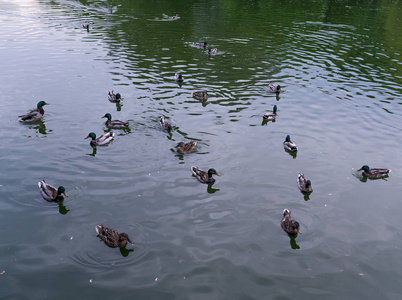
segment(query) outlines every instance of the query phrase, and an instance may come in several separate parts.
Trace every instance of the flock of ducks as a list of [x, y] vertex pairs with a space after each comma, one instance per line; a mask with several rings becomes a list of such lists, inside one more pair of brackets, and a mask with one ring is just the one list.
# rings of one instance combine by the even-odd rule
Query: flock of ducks
[[[122, 233], [114, 229], [106, 227], [102, 225], [96, 225], [95, 229], [99, 236], [108, 246], [124, 248], [129, 243], [133, 244], [127, 233]], [[47, 201], [54, 202], [62, 202], [67, 194], [63, 185], [56, 188], [41, 180], [38, 184], [42, 197]], [[284, 209], [280, 224], [283, 230], [290, 236], [297, 236], [300, 232], [300, 225], [291, 215], [290, 210]], [[195, 177], [202, 183], [210, 185], [214, 184], [216, 179], [211, 176], [219, 175], [215, 169], [211, 168], [206, 172], [195, 166], [191, 166], [191, 170]], [[26, 114], [19, 116], [21, 122], [34, 122], [40, 120], [44, 114], [44, 106], [50, 104], [43, 101], [37, 102], [37, 108], [30, 111]], [[371, 168], [367, 165], [363, 165], [358, 171], [362, 171], [363, 176], [370, 179], [386, 178], [391, 170], [384, 168]], [[90, 132], [85, 139], [91, 138], [90, 145], [94, 147], [106, 145], [112, 141], [115, 135], [113, 131], [97, 136], [94, 132]], [[311, 181], [306, 179], [305, 175], [300, 173], [297, 179], [297, 186], [302, 193], [308, 195], [313, 192]], [[112, 120], [111, 113], [107, 113], [101, 118], [107, 118], [105, 124], [108, 128], [117, 129], [129, 128], [129, 122], [117, 120]], [[194, 140], [187, 143], [179, 142], [176, 146], [177, 152], [181, 154], [188, 154], [194, 151], [197, 144]], [[288, 134], [283, 143], [284, 150], [291, 153], [296, 153], [298, 149], [297, 145], [291, 140]], [[113, 103], [119, 103], [123, 100], [120, 94], [109, 90], [108, 95], [108, 100]], [[277, 106], [274, 104], [273, 111], [263, 115], [263, 120], [272, 121], [277, 118]], [[191, 96], [201, 101], [206, 101], [208, 98], [207, 90], [202, 92], [194, 92]], [[162, 129], [171, 132], [173, 128], [171, 124], [162, 116], [159, 122]], [[268, 91], [277, 94], [281, 93], [281, 85], [269, 84]], [[193, 43], [193, 46], [206, 49], [208, 45], [207, 41], [200, 43]], [[175, 73], [175, 81], [182, 83], [184, 80], [183, 76], [179, 73]], [[212, 56], [217, 53], [217, 49], [208, 48], [207, 53]], [[89, 30], [89, 24], [84, 24], [83, 28]], [[177, 19], [180, 17], [176, 14], [172, 19]]]

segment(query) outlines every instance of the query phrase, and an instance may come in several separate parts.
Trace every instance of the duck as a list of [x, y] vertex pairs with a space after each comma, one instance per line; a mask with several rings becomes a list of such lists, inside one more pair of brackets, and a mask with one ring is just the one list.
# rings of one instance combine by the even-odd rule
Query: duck
[[89, 33], [90, 25], [88, 24], [82, 24], [82, 27], [88, 31]]
[[201, 92], [193, 92], [193, 97], [201, 101], [206, 101], [208, 98], [208, 93], [205, 91]]
[[165, 130], [169, 132], [172, 130], [172, 127], [170, 123], [163, 117], [161, 117], [160, 122], [160, 126], [161, 126], [163, 130]]
[[182, 154], [183, 153], [192, 153], [194, 150], [196, 146], [197, 142], [193, 141], [191, 141], [187, 143], [181, 142], [180, 142], [176, 145], [177, 149], [178, 147], [177, 152]]
[[118, 231], [114, 229], [106, 227], [107, 226], [100, 225], [96, 225], [95, 229], [99, 236], [104, 242], [107, 245], [111, 247], [116, 247], [125, 248], [129, 241], [129, 243], [133, 244], [133, 243], [130, 239], [127, 233], [121, 233]]
[[113, 137], [114, 137], [115, 133], [112, 131], [98, 137], [95, 136], [97, 135], [93, 132], [90, 132], [86, 138], [85, 139], [91, 138], [91, 143], [90, 141], [91, 146], [100, 146], [105, 145], [112, 141]]
[[177, 14], [173, 16], [172, 19], [178, 19], [179, 17], [179, 15]]
[[207, 48], [206, 47], [208, 43], [206, 42], [208, 41], [204, 41], [204, 43], [194, 43], [194, 46], [199, 47]]
[[120, 129], [125, 128], [129, 126], [129, 122], [125, 122], [118, 120], [112, 120], [111, 121], [112, 117], [110, 113], [106, 113], [102, 118], [107, 118], [107, 121], [105, 122], [106, 126], [112, 128], [116, 129]]
[[219, 175], [215, 169], [211, 168], [206, 172], [202, 170], [195, 166], [193, 166], [192, 165], [191, 170], [198, 180], [202, 183], [209, 184], [213, 184], [215, 183], [215, 179], [211, 176], [214, 174], [218, 176], [220, 176]]
[[313, 187], [312, 189], [311, 181], [306, 179], [304, 175], [300, 173], [298, 176], [297, 183], [298, 187], [302, 193], [307, 194], [309, 194], [313, 192]]
[[120, 102], [122, 99], [120, 94], [119, 93], [115, 94], [114, 94], [113, 90], [108, 92], [108, 98], [110, 102], [116, 103], [120, 103]]
[[288, 135], [287, 134], [285, 141], [283, 143], [285, 150], [292, 152], [297, 152], [298, 150], [298, 148], [295, 143], [294, 143], [290, 140], [290, 136]]
[[217, 52], [217, 48], [211, 49], [213, 48], [209, 48], [207, 54], [211, 55], [215, 55]]
[[57, 188], [46, 183], [45, 180], [43, 180], [38, 182], [38, 185], [43, 198], [48, 201], [59, 202], [64, 200], [64, 196], [68, 196], [63, 186], [60, 186]]
[[277, 106], [275, 105], [274, 104], [273, 111], [272, 113], [267, 113], [263, 115], [263, 119], [268, 120], [275, 120], [277, 116]]
[[43, 107], [44, 105], [48, 105], [50, 104], [45, 102], [45, 101], [41, 101], [37, 103], [37, 108], [31, 111], [24, 115], [19, 116], [20, 120], [20, 121], [31, 122], [37, 121], [41, 119], [44, 114], [44, 110]]
[[269, 91], [273, 93], [280, 93], [281, 91], [281, 86], [279, 85], [275, 86], [275, 85], [271, 83], [270, 85], [269, 83]]
[[289, 235], [293, 236], [297, 236], [300, 231], [299, 227], [300, 227], [299, 223], [292, 218], [291, 213], [288, 209], [284, 209], [283, 214], [283, 216], [281, 220], [281, 226], [284, 231]]
[[391, 170], [384, 168], [371, 168], [367, 165], [363, 165], [358, 171], [363, 171], [362, 174], [365, 178], [366, 177], [373, 179], [380, 178], [388, 176], [388, 174]]
[[179, 82], [183, 82], [184, 80], [184, 79], [180, 73], [176, 73], [175, 76], [175, 81]]

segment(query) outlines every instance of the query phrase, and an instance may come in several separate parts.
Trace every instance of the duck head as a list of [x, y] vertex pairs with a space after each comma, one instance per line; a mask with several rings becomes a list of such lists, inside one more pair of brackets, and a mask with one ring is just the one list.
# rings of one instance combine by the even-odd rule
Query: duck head
[[64, 187], [63, 186], [59, 186], [58, 191], [58, 195], [62, 194], [66, 196], [68, 196], [66, 192]]
[[45, 105], [49, 105], [49, 103], [47, 103], [44, 101], [40, 101], [39, 103], [38, 101], [37, 108], [40, 108], [44, 106]]
[[94, 132], [90, 132], [92, 133], [89, 133], [87, 137], [85, 139], [91, 138], [93, 140], [97, 139], [96, 138], [96, 134]]
[[215, 169], [211, 168], [208, 170], [208, 176], [210, 177], [214, 174], [218, 176], [220, 176]]
[[370, 169], [368, 165], [364, 165], [357, 171], [362, 171], [362, 170], [367, 173], [369, 173]]
[[110, 113], [106, 113], [102, 118], [107, 118], [110, 122], [111, 118], [112, 118]]

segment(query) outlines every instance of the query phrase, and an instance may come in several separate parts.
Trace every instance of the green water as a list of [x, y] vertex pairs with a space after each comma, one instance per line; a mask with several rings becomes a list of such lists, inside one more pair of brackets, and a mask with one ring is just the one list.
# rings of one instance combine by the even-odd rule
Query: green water
[[[0, 55], [1, 59], [0, 144], [0, 299], [9, 299], [312, 299], [399, 299], [401, 293], [402, 259], [399, 225], [402, 167], [400, 149], [402, 89], [402, 4], [398, 1], [100, 1], [21, 1], [0, 2]], [[129, 130], [114, 130], [116, 137], [110, 145], [93, 149], [85, 138], [90, 131], [99, 135], [108, 131], [102, 118], [108, 112], [116, 119], [130, 122]], [[99, 223], [128, 233], [134, 244], [121, 251], [107, 246], [98, 238], [94, 228]], [[64, 185], [69, 196], [61, 205], [42, 200], [37, 184], [42, 179], [55, 186]], [[296, 239], [290, 239], [279, 225], [284, 208], [290, 209], [302, 232]], [[42, 121], [29, 124], [20, 123], [17, 117], [34, 108], [39, 100], [49, 102]], [[357, 170], [364, 164], [392, 169], [387, 180], [365, 180]], [[199, 183], [191, 172], [192, 164], [206, 170], [212, 167], [220, 173], [212, 187]], [[299, 192], [295, 181], [300, 172], [312, 181], [314, 191], [308, 198]], [[175, 152], [177, 142], [197, 140], [196, 153], [180, 155]], [[299, 148], [297, 156], [285, 152], [282, 144], [288, 133]], [[192, 44], [206, 41], [219, 51], [211, 57]], [[279, 107], [276, 122], [263, 122], [262, 115], [274, 107]], [[171, 135], [162, 131], [158, 121], [162, 115], [174, 125]], [[122, 94], [123, 104], [109, 103], [106, 93], [111, 90]], [[192, 92], [207, 90], [210, 98], [204, 103], [192, 98]], [[269, 83], [281, 84], [283, 92], [277, 96], [267, 91]], [[174, 81], [176, 71], [184, 75], [183, 85]], [[89, 32], [81, 27], [83, 23], [90, 23]]]

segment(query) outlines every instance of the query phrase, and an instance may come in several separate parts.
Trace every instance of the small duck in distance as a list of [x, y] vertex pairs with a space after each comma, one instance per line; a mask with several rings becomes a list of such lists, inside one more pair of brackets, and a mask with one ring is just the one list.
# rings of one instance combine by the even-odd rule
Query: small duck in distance
[[391, 170], [384, 168], [371, 168], [367, 165], [363, 165], [359, 170], [356, 171], [363, 171], [362, 174], [365, 177], [367, 177], [371, 179], [375, 179], [387, 177], [389, 173]]
[[313, 191], [312, 185], [310, 180], [306, 180], [305, 175], [300, 173], [298, 176], [297, 183], [298, 187], [303, 194], [311, 194]]
[[172, 129], [172, 127], [171, 124], [163, 117], [161, 117], [160, 121], [160, 125], [162, 129], [168, 131], [169, 133]]
[[295, 143], [294, 143], [290, 140], [290, 136], [288, 135], [287, 134], [285, 141], [283, 143], [285, 150], [292, 152], [297, 152], [298, 150], [298, 148]]
[[192, 94], [195, 99], [202, 101], [206, 101], [208, 98], [208, 93], [205, 91], [201, 92], [193, 92], [193, 94]]
[[45, 182], [45, 180], [43, 180], [38, 182], [38, 185], [43, 198], [48, 201], [55, 202], [59, 202], [64, 200], [64, 199], [63, 195], [68, 196], [63, 186], [59, 186], [57, 189], [53, 186], [50, 185]]
[[213, 48], [209, 48], [207, 54], [211, 55], [215, 55], [217, 52], [217, 48], [211, 49]]
[[175, 76], [175, 81], [179, 82], [183, 82], [184, 80], [184, 79], [180, 73], [176, 73]]
[[177, 14], [173, 16], [172, 19], [174, 19], [174, 20], [179, 18], [179, 15]]
[[122, 99], [120, 94], [119, 93], [115, 94], [114, 94], [113, 90], [108, 92], [108, 100], [111, 102], [116, 103], [120, 103], [120, 102]]
[[106, 227], [107, 226], [100, 225], [96, 225], [95, 229], [99, 236], [104, 242], [107, 245], [111, 247], [118, 247], [122, 248], [126, 247], [128, 243], [134, 244], [133, 243], [130, 239], [127, 233], [121, 233], [118, 231], [114, 229]]
[[208, 44], [207, 41], [204, 41], [204, 43], [194, 43], [194, 46], [199, 47], [206, 48], [207, 44]]
[[277, 106], [275, 105], [274, 104], [273, 111], [272, 113], [267, 113], [263, 115], [263, 119], [268, 120], [268, 121], [271, 120], [275, 120], [277, 116]]
[[115, 134], [115, 133], [112, 131], [98, 137], [95, 136], [97, 135], [93, 132], [89, 133], [87, 137], [85, 139], [91, 138], [90, 145], [94, 147], [95, 146], [102, 146], [107, 144], [112, 141]]
[[176, 145], [177, 149], [178, 147], [177, 152], [181, 154], [186, 153], [192, 153], [194, 150], [196, 146], [197, 142], [195, 141], [191, 141], [187, 143], [181, 142], [180, 142]]
[[191, 170], [195, 176], [201, 183], [210, 184], [212, 184], [211, 185], [215, 183], [215, 179], [211, 176], [214, 174], [218, 176], [220, 176], [219, 175], [215, 169], [211, 168], [206, 172], [195, 166], [193, 166], [192, 165]]
[[83, 29], [86, 29], [89, 33], [90, 25], [88, 24], [82, 24]]
[[270, 85], [269, 83], [269, 91], [273, 93], [280, 93], [281, 91], [281, 86], [279, 85], [275, 86], [275, 85], [271, 83]]
[[112, 117], [110, 113], [106, 113], [102, 118], [107, 118], [107, 120], [105, 123], [106, 126], [110, 128], [119, 129], [125, 128], [129, 126], [129, 122], [125, 122], [118, 120], [112, 120], [111, 121]]
[[293, 236], [297, 236], [300, 231], [299, 227], [300, 227], [299, 223], [292, 218], [291, 213], [288, 209], [284, 209], [283, 216], [281, 220], [281, 226], [284, 231], [289, 235]]
[[44, 105], [48, 105], [50, 104], [45, 102], [45, 101], [41, 101], [37, 103], [37, 108], [31, 111], [24, 115], [19, 116], [20, 120], [21, 121], [30, 122], [34, 122], [40, 120], [44, 114], [44, 110], [43, 107]]

